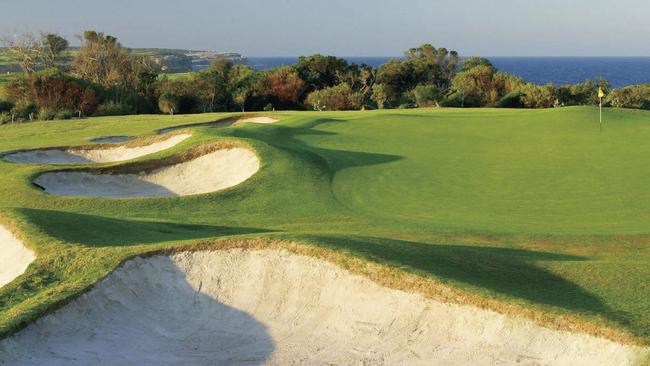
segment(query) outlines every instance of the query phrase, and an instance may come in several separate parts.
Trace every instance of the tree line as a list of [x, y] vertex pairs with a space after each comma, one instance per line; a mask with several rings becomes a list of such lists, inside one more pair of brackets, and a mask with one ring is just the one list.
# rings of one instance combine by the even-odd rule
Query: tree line
[[68, 40], [57, 34], [25, 35], [5, 41], [7, 50], [13, 54], [23, 72], [5, 86], [5, 100], [0, 100], [0, 122], [59, 119], [75, 117], [159, 113], [195, 113], [225, 111], [253, 111], [282, 109], [337, 110], [431, 107], [473, 107], [544, 108], [575, 105], [598, 104], [597, 90], [602, 87], [607, 93], [605, 104], [610, 106], [650, 109], [650, 85], [633, 86], [611, 90], [606, 80], [600, 79], [567, 86], [537, 85], [498, 70], [487, 59], [474, 57], [462, 60], [457, 52], [426, 44], [407, 50], [403, 59], [393, 59], [377, 68], [349, 63], [344, 59], [320, 54], [300, 57], [295, 65], [278, 67], [265, 71], [257, 71], [245, 65], [216, 60], [207, 69], [192, 73], [187, 78], [173, 79], [162, 73], [160, 66], [151, 57], [134, 55], [114, 37], [100, 32], [86, 30], [80, 38], [81, 44], [71, 63], [62, 62], [62, 53], [68, 48]]

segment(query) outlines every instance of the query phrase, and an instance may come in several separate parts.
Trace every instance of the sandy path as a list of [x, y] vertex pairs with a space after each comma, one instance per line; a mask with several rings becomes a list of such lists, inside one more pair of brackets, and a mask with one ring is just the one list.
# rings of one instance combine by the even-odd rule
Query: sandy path
[[11, 162], [26, 164], [65, 164], [88, 163], [99, 163], [125, 161], [133, 159], [168, 149], [178, 144], [192, 135], [188, 134], [178, 134], [161, 141], [154, 142], [150, 144], [141, 146], [118, 146], [106, 148], [92, 149], [44, 149], [24, 151], [12, 153], [5, 155], [4, 159]]
[[230, 148], [218, 150], [189, 161], [160, 168], [149, 173], [133, 174], [97, 174], [86, 172], [60, 172], [44, 173], [35, 179], [35, 183], [43, 188], [50, 194], [66, 196], [79, 196], [119, 198], [179, 196], [208, 193], [234, 186], [246, 180], [259, 170], [260, 164], [258, 157], [251, 150], [244, 148]]
[[278, 250], [229, 250], [223, 251], [185, 253], [128, 261], [89, 292], [60, 310], [34, 323], [13, 337], [0, 341], [0, 357], [8, 365], [78, 365], [99, 364], [122, 365], [212, 365], [222, 364], [251, 365], [269, 364], [348, 365], [629, 365], [639, 361], [642, 350], [586, 335], [550, 330], [523, 319], [515, 319], [478, 308], [441, 303], [412, 294], [385, 288], [327, 262]]
[[34, 253], [23, 245], [21, 241], [16, 238], [12, 233], [1, 225], [0, 226], [0, 287], [1, 287], [10, 282], [24, 272], [32, 261], [35, 259]]

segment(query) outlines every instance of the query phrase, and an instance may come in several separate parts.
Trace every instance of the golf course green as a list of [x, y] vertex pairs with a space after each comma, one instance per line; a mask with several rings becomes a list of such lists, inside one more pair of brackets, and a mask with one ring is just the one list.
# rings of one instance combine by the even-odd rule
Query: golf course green
[[[89, 139], [104, 136], [153, 136], [163, 129], [185, 125], [192, 135], [171, 148], [124, 162], [67, 165], [21, 164], [0, 160], [0, 205], [2, 224], [12, 229], [37, 257], [22, 275], [0, 289], [0, 339], [83, 293], [129, 258], [169, 248], [211, 245], [215, 247], [230, 240], [259, 240], [293, 242], [342, 254], [350, 270], [358, 260], [381, 264], [458, 291], [448, 301], [465, 301], [503, 312], [518, 313], [554, 327], [575, 329], [621, 341], [650, 345], [650, 112], [607, 108], [603, 133], [598, 129], [598, 108], [569, 107], [543, 110], [471, 109], [428, 109], [340, 112], [279, 112], [258, 115], [280, 119], [272, 124], [205, 125], [235, 114], [159, 115], [90, 118], [79, 120], [0, 125], [0, 152], [90, 145]], [[211, 193], [178, 197], [112, 198], [58, 196], [44, 192], [32, 183], [43, 172], [77, 170], [110, 173], [147, 169], [154, 162], [177, 161], [186, 151], [217, 142], [242, 145], [256, 152], [260, 161], [259, 171], [239, 185]]]

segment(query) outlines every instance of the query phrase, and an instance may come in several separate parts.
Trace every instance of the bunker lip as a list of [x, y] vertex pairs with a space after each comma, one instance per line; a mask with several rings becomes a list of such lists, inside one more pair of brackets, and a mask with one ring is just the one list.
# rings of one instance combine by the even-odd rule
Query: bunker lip
[[236, 116], [233, 116], [213, 121], [169, 127], [158, 131], [159, 134], [164, 134], [181, 129], [188, 128], [209, 126], [216, 127], [224, 127], [246, 123], [268, 124], [278, 122], [279, 119], [272, 117], [261, 115], [240, 115]]
[[99, 163], [117, 162], [131, 160], [168, 149], [178, 144], [191, 136], [189, 133], [173, 133], [165, 136], [157, 136], [147, 137], [120, 144], [116, 144], [104, 143], [100, 144], [71, 147], [23, 150], [5, 153], [3, 157], [5, 161], [21, 164], [76, 164]]
[[48, 193], [55, 195], [82, 197], [127, 198], [181, 196], [210, 193], [238, 185], [252, 176], [259, 170], [260, 162], [254, 151], [243, 144], [228, 142], [220, 142], [211, 144], [198, 146], [181, 154], [162, 159], [131, 163], [121, 166], [92, 169], [62, 170], [43, 173], [34, 178], [34, 184]]
[[25, 247], [23, 243], [7, 228], [0, 223], [0, 287], [1, 287], [12, 281], [23, 273], [35, 258], [34, 252]]
[[89, 139], [89, 141], [98, 143], [113, 144], [122, 143], [130, 141], [136, 139], [136, 137], [134, 136], [118, 135], [114, 136], [100, 136], [92, 138]]
[[545, 328], [525, 319], [514, 318], [472, 306], [452, 304], [381, 286], [365, 277], [353, 274], [328, 261], [279, 249], [224, 249], [219, 250], [187, 251], [128, 260], [89, 291], [58, 310], [0, 342], [0, 357], [15, 365], [27, 361], [36, 364], [74, 360], [71, 364], [106, 363], [206, 364], [237, 360], [274, 364], [313, 363], [354, 364], [479, 364], [487, 360], [498, 360], [503, 364], [518, 364], [525, 359], [544, 364], [601, 365], [633, 365], [647, 357], [647, 349], [624, 345], [588, 335]]

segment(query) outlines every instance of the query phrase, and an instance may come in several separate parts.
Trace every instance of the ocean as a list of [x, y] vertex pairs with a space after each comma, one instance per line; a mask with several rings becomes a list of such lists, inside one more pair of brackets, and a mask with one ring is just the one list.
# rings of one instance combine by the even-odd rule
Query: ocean
[[[553, 83], [557, 85], [564, 85], [573, 84], [598, 77], [603, 77], [609, 81], [612, 87], [619, 87], [646, 83], [650, 83], [650, 57], [487, 57], [497, 69], [519, 76], [528, 81], [537, 84]], [[297, 57], [248, 57], [248, 65], [258, 70], [264, 70], [283, 65], [290, 65], [297, 62]], [[351, 63], [364, 64], [376, 67], [395, 57], [343, 57]]]

